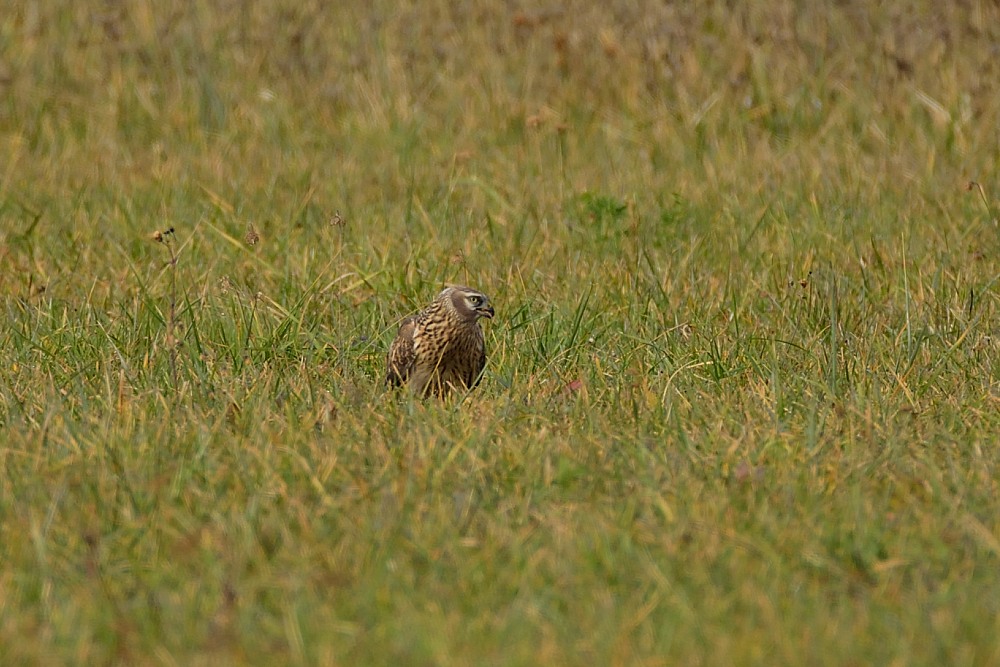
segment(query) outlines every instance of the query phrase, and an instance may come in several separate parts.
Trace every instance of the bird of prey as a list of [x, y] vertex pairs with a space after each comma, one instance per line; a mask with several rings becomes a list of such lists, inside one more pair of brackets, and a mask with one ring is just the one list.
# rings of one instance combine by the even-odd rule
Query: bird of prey
[[434, 395], [442, 396], [454, 389], [471, 389], [478, 384], [486, 359], [484, 337], [478, 319], [494, 317], [494, 310], [485, 294], [469, 287], [453, 285], [446, 288], [423, 310], [403, 320], [387, 355], [387, 383], [391, 386], [407, 386], [416, 394], [423, 397]]

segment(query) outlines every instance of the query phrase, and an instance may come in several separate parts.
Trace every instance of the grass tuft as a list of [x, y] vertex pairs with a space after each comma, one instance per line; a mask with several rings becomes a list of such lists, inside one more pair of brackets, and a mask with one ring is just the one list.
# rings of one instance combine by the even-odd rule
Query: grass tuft
[[[487, 2], [215, 3], [174, 10], [154, 3], [14, 3], [0, 17], [0, 368], [0, 662], [13, 664], [258, 663], [335, 664], [995, 664], [1000, 659], [998, 457], [1000, 370], [997, 150], [1000, 7], [987, 3], [802, 6], [779, 2], [608, 3], [535, 9]], [[451, 281], [489, 293], [498, 315], [485, 325], [489, 357], [483, 383], [468, 395], [439, 403], [384, 390], [384, 354], [399, 322]]]

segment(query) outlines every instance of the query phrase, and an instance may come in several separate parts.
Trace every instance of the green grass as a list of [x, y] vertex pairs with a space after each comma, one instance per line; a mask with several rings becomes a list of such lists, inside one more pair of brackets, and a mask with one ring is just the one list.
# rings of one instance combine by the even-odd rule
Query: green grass
[[[1000, 8], [994, 3], [845, 3], [813, 8], [807, 2], [573, 3], [537, 10], [487, 2], [197, 3], [175, 7], [137, 0], [120, 4], [16, 1], [0, 15], [0, 457], [0, 662], [5, 664], [1000, 665], [1000, 171], [998, 165]], [[384, 353], [399, 319], [429, 301], [445, 282], [468, 283], [489, 293], [498, 315], [485, 329], [490, 357], [482, 386], [465, 398], [437, 403], [384, 392]]]

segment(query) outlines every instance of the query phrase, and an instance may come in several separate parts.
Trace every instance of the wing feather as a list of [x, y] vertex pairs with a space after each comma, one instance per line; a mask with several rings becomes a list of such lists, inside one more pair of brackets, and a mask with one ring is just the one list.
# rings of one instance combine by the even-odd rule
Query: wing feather
[[387, 367], [388, 371], [386, 381], [391, 386], [400, 386], [406, 383], [415, 365], [414, 341], [415, 317], [409, 316], [402, 321], [396, 337], [390, 346], [387, 358]]
[[470, 328], [466, 335], [467, 344], [463, 346], [467, 351], [463, 353], [464, 358], [462, 364], [463, 374], [462, 381], [466, 388], [471, 389], [479, 385], [486, 360], [484, 337], [483, 333], [477, 322]]

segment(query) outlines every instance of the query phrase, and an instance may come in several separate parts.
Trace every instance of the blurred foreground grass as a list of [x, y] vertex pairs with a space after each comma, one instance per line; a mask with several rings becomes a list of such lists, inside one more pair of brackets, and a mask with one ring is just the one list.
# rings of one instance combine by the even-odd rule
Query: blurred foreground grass
[[[1000, 8], [994, 3], [747, 2], [641, 3], [345, 2], [13, 2], [0, 13], [0, 393], [0, 660], [5, 664], [1000, 664], [1000, 515], [997, 475], [1000, 422], [999, 228]], [[486, 332], [491, 356], [483, 386], [461, 403], [419, 402], [382, 393], [382, 357], [396, 322], [454, 280], [489, 292], [499, 313]]]

